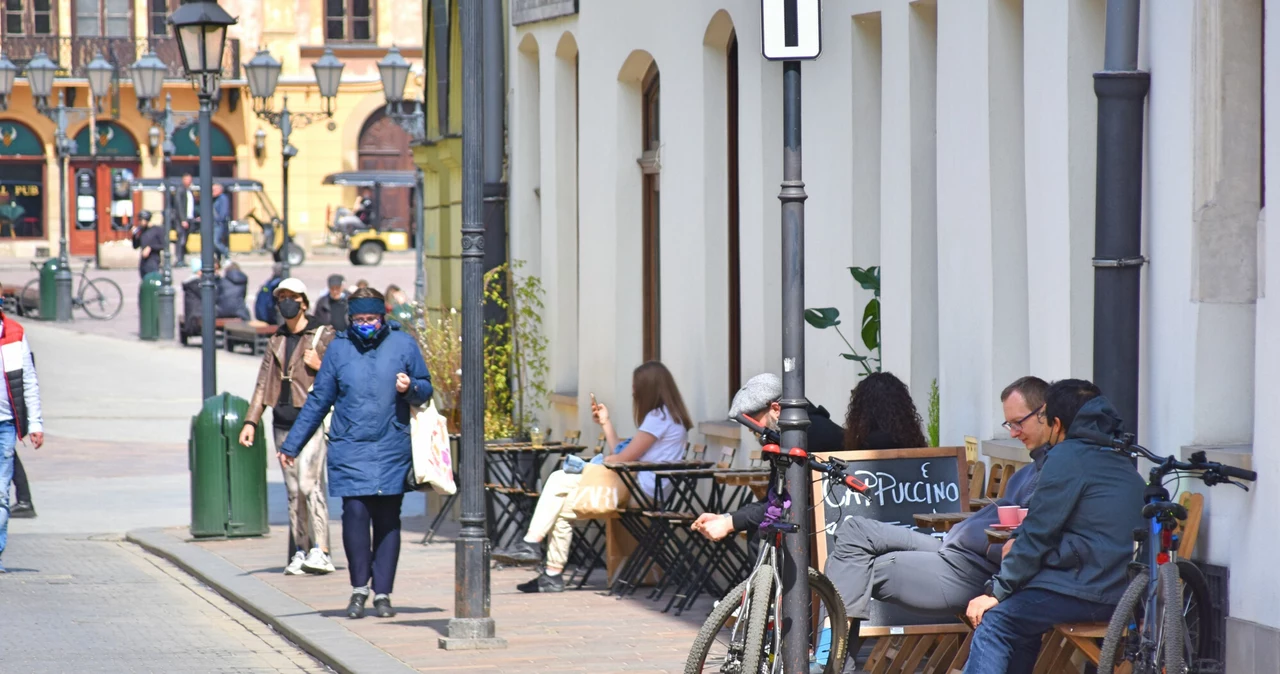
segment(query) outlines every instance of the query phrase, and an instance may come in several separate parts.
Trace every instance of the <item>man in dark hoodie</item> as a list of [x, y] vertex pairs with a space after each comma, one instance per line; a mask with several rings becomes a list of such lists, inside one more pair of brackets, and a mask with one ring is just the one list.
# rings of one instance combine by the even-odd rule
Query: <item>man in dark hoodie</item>
[[1108, 620], [1127, 584], [1127, 564], [1133, 556], [1133, 530], [1142, 525], [1141, 513], [1144, 484], [1127, 457], [1098, 444], [1098, 438], [1116, 437], [1124, 426], [1114, 407], [1090, 381], [1062, 380], [1049, 387], [1043, 413], [1052, 447], [1025, 519], [1016, 534], [1016, 541], [982, 594], [971, 601], [966, 614], [976, 627], [965, 674], [1029, 674], [1033, 670], [1043, 633], [1060, 623]]

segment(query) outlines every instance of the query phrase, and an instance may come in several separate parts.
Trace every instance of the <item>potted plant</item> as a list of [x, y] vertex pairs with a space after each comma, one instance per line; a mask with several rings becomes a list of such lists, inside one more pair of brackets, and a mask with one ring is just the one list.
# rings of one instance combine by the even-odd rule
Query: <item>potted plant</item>
[[461, 351], [462, 346], [458, 312], [454, 309], [440, 309], [434, 312], [425, 311], [421, 305], [415, 303], [412, 307], [415, 320], [412, 325], [406, 323], [403, 328], [416, 338], [431, 376], [435, 400], [439, 413], [447, 419], [450, 433], [460, 433]]
[[542, 332], [542, 319], [544, 291], [538, 276], [518, 274], [524, 261], [516, 260], [488, 271], [485, 276], [485, 300], [501, 317], [486, 322], [484, 340], [486, 404], [485, 413], [485, 440], [509, 438], [526, 440], [550, 394], [546, 384], [548, 365], [546, 354], [547, 341]]

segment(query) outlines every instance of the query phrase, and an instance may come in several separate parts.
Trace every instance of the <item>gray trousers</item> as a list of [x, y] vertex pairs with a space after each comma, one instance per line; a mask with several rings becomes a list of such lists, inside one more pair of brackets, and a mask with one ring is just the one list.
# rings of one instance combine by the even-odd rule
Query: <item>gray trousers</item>
[[833, 582], [844, 599], [849, 618], [868, 620], [870, 599], [895, 604], [914, 611], [945, 616], [963, 612], [971, 599], [982, 594], [986, 582], [997, 569], [989, 563], [977, 560], [955, 548], [943, 548], [939, 539], [906, 528], [854, 515], [840, 526], [835, 546], [825, 562], [825, 573]]

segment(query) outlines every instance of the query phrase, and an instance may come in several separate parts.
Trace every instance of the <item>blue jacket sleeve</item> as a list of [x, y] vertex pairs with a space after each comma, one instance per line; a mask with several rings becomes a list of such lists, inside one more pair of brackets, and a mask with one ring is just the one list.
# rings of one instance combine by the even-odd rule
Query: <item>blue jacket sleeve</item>
[[419, 349], [415, 342], [407, 351], [407, 356], [405, 360], [406, 372], [411, 380], [410, 387], [403, 395], [408, 403], [413, 406], [425, 405], [431, 398], [433, 394], [433, 387], [431, 383], [430, 374]]
[[1040, 571], [1045, 555], [1057, 549], [1062, 539], [1063, 527], [1075, 509], [1083, 488], [1083, 479], [1078, 467], [1063, 461], [1049, 461], [1041, 472], [1036, 490], [1032, 496], [1028, 514], [1018, 533], [1018, 541], [1004, 559], [1001, 568], [993, 580], [993, 593], [996, 599], [1001, 601], [1022, 588]]
[[314, 381], [313, 388], [280, 449], [281, 453], [293, 457], [297, 456], [319, 428], [337, 396], [337, 366], [334, 358], [328, 357], [324, 358]]

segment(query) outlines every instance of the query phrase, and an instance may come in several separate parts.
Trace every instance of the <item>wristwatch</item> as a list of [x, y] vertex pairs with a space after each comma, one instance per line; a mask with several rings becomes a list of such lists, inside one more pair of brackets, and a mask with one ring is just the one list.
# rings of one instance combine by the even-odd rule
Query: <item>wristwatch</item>
[[985, 582], [983, 595], [994, 598], [995, 598], [994, 589], [994, 577]]

